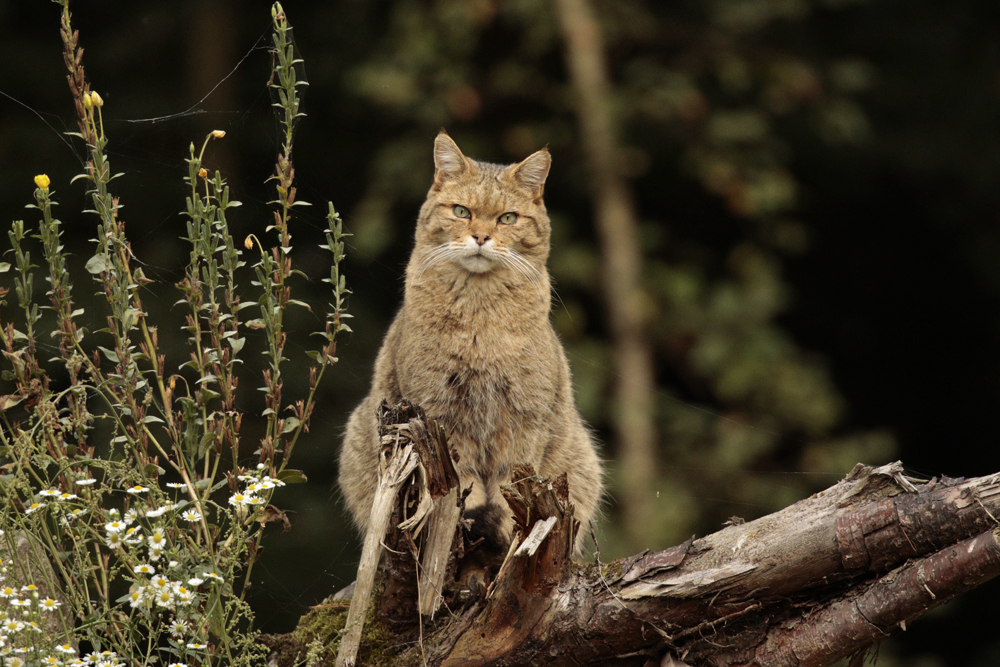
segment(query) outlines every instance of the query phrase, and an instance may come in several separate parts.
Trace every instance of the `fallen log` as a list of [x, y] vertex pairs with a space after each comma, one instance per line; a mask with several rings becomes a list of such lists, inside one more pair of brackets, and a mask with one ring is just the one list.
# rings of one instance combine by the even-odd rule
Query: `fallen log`
[[[445, 580], [437, 591], [447, 613], [422, 615], [414, 602], [404, 614], [395, 599], [421, 600], [416, 564], [425, 560], [407, 522], [423, 493], [401, 487], [398, 517], [390, 522], [385, 544], [413, 546], [384, 554], [397, 565], [379, 568], [383, 593], [364, 617], [381, 628], [379, 646], [368, 651], [365, 664], [487, 665], [506, 666], [537, 664], [608, 665], [681, 664], [725, 667], [740, 665], [820, 667], [861, 652], [944, 602], [1000, 574], [1000, 550], [995, 516], [1000, 515], [1000, 475], [967, 480], [943, 479], [920, 481], [906, 477], [899, 462], [874, 469], [859, 464], [843, 481], [783, 510], [656, 553], [645, 553], [605, 564], [577, 565], [569, 558], [578, 525], [569, 504], [565, 477], [554, 480], [539, 479], [530, 468], [519, 468], [504, 495], [516, 518], [512, 547], [484, 597], [474, 596], [454, 581], [455, 565], [468, 547], [460, 519], [452, 532]], [[285, 636], [265, 638], [274, 649], [272, 665], [292, 664], [296, 650]], [[315, 627], [317, 615], [327, 614], [334, 624], [343, 622], [343, 607], [319, 607], [303, 620]], [[438, 457], [448, 449], [439, 433], [434, 455], [427, 451], [417, 457]], [[416, 437], [430, 442], [433, 429], [410, 428]], [[340, 635], [328, 632], [333, 653]], [[410, 488], [420, 486], [420, 475], [413, 475]]]

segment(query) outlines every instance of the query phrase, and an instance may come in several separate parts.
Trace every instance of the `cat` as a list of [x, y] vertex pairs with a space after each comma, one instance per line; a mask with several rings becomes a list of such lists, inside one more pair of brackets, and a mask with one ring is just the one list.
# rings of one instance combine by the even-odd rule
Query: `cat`
[[[505, 553], [514, 523], [499, 488], [509, 482], [513, 466], [525, 462], [546, 478], [568, 473], [570, 503], [584, 528], [596, 516], [602, 495], [602, 471], [594, 440], [575, 406], [569, 366], [562, 346], [550, 322], [551, 287], [546, 265], [549, 252], [550, 223], [542, 197], [552, 158], [546, 147], [514, 165], [500, 165], [468, 159], [443, 129], [434, 142], [435, 177], [418, 217], [414, 248], [406, 270], [404, 301], [385, 338], [376, 362], [371, 390], [349, 419], [340, 456], [339, 483], [356, 526], [365, 533], [377, 480], [379, 446], [375, 411], [384, 398], [391, 404], [405, 398], [421, 406], [429, 417], [440, 421], [459, 455], [456, 467], [463, 491], [471, 486], [465, 517], [473, 519], [473, 531], [495, 552]], [[580, 556], [586, 531], [579, 531], [575, 555]]]

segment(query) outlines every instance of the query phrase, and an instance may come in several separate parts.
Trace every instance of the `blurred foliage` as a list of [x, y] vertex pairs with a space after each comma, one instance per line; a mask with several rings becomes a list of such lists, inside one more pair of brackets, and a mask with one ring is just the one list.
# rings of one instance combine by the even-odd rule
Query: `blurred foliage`
[[[791, 167], [793, 151], [781, 127], [791, 117], [830, 143], [863, 142], [871, 132], [864, 111], [854, 97], [872, 84], [872, 66], [852, 55], [816, 60], [775, 38], [774, 22], [796, 20], [830, 3], [782, 1], [683, 3], [605, 2], [599, 5], [615, 85], [615, 108], [627, 146], [620, 152], [620, 169], [635, 181], [643, 221], [648, 302], [661, 382], [658, 422], [662, 430], [659, 508], [662, 521], [650, 528], [644, 544], [628, 544], [615, 529], [613, 499], [603, 532], [603, 554], [618, 557], [641, 547], [667, 547], [693, 532], [712, 530], [734, 510], [734, 506], [698, 502], [704, 496], [735, 503], [735, 513], [755, 515], [779, 508], [830, 481], [831, 478], [761, 474], [802, 471], [843, 475], [858, 460], [880, 464], [894, 454], [894, 440], [884, 432], [850, 433], [839, 428], [846, 410], [821, 358], [803, 351], [777, 322], [792, 296], [781, 271], [784, 258], [808, 249], [808, 227], [796, 217], [800, 188]], [[469, 155], [512, 162], [547, 143], [555, 158], [555, 182], [546, 191], [553, 218], [552, 273], [562, 302], [554, 316], [575, 370], [580, 403], [586, 418], [603, 434], [607, 386], [614, 381], [595, 268], [600, 250], [591, 232], [586, 181], [552, 7], [534, 2], [393, 2], [384, 15], [385, 30], [344, 77], [348, 89], [378, 115], [387, 131], [372, 161], [369, 184], [351, 217], [356, 244], [373, 261], [399, 237], [412, 234], [408, 224], [399, 224], [397, 210], [414, 210], [429, 187], [428, 139], [438, 127], [447, 127]], [[683, 213], [664, 203], [674, 195], [677, 180], [697, 183], [703, 193], [696, 209]], [[701, 222], [708, 208], [728, 240], [706, 237]], [[612, 499], [615, 496], [614, 442], [607, 442]]]
[[[987, 0], [889, 2], [885, 0], [605, 0], [595, 3], [603, 21], [624, 144], [619, 166], [633, 180], [645, 243], [647, 298], [658, 355], [661, 525], [650, 526], [650, 547], [713, 531], [731, 514], [752, 519], [835, 481], [857, 461], [876, 463], [899, 455], [921, 474], [984, 475], [1000, 468], [992, 420], [1000, 393], [1000, 317], [999, 158], [987, 148], [1000, 139], [1000, 4]], [[545, 196], [554, 225], [550, 267], [559, 291], [552, 317], [568, 349], [581, 407], [604, 441], [613, 490], [601, 536], [603, 559], [623, 550], [614, 527], [614, 444], [605, 437], [611, 357], [599, 296], [598, 252], [562, 51], [549, 4], [521, 0], [288, 1], [310, 81], [297, 150], [299, 192], [340, 202], [353, 237], [345, 271], [354, 277], [355, 334], [341, 346], [336, 386], [320, 394], [312, 437], [296, 450], [313, 483], [285, 489], [295, 529], [265, 553], [256, 574], [262, 621], [282, 630], [309, 604], [350, 580], [357, 544], [331, 489], [340, 427], [367, 387], [379, 342], [398, 302], [416, 213], [431, 179], [430, 141], [444, 126], [471, 157], [514, 161], [547, 143], [555, 160]], [[169, 285], [182, 278], [181, 219], [183, 152], [170, 149], [218, 127], [229, 136], [207, 159], [222, 169], [242, 207], [230, 220], [237, 238], [270, 224], [266, 187], [242, 165], [273, 162], [281, 134], [262, 81], [265, 1], [186, 0], [181, 2], [80, 5], [77, 16], [88, 39], [88, 67], [118, 115], [105, 119], [117, 142], [109, 150], [119, 168], [144, 174], [142, 187], [125, 175], [119, 182], [134, 248], [147, 276]], [[27, 105], [0, 101], [0, 203], [12, 218], [30, 191], [14, 186], [23, 173], [48, 173], [67, 198], [77, 169], [58, 136], [72, 116], [47, 3], [0, 3], [0, 47], [6, 67], [0, 89]], [[922, 627], [990, 637], [990, 614], [968, 611], [991, 601], [988, 590], [965, 597]], [[928, 630], [902, 639], [940, 665], [992, 664], [988, 648], [974, 664], [975, 642], [953, 643]], [[322, 213], [299, 210], [298, 248], [322, 242]], [[295, 259], [319, 292], [329, 268], [320, 252]], [[152, 310], [169, 314], [173, 291], [151, 284], [144, 303]], [[85, 243], [93, 230], [66, 215], [66, 244]], [[293, 310], [285, 328], [311, 331], [316, 319]], [[263, 349], [261, 340], [247, 336], [248, 360]], [[248, 412], [260, 398], [245, 394], [237, 399]], [[286, 392], [302, 387], [288, 370]], [[291, 334], [290, 348], [308, 344]]]

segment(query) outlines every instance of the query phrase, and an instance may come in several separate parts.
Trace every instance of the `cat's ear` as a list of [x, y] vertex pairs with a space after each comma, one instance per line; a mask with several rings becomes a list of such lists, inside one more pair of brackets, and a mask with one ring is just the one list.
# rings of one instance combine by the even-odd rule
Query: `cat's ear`
[[435, 188], [439, 188], [446, 181], [457, 177], [469, 169], [469, 162], [457, 145], [443, 129], [435, 139], [434, 148], [435, 176], [434, 183]]
[[512, 168], [514, 178], [528, 188], [533, 194], [536, 202], [541, 200], [545, 183], [551, 164], [551, 155], [546, 147], [534, 153]]

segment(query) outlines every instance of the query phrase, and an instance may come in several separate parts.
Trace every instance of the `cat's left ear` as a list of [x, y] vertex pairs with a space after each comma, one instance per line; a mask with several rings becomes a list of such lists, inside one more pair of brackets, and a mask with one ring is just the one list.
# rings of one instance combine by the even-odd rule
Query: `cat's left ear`
[[540, 201], [542, 197], [545, 183], [551, 164], [551, 155], [546, 147], [534, 153], [512, 168], [513, 177], [532, 192], [536, 203]]

